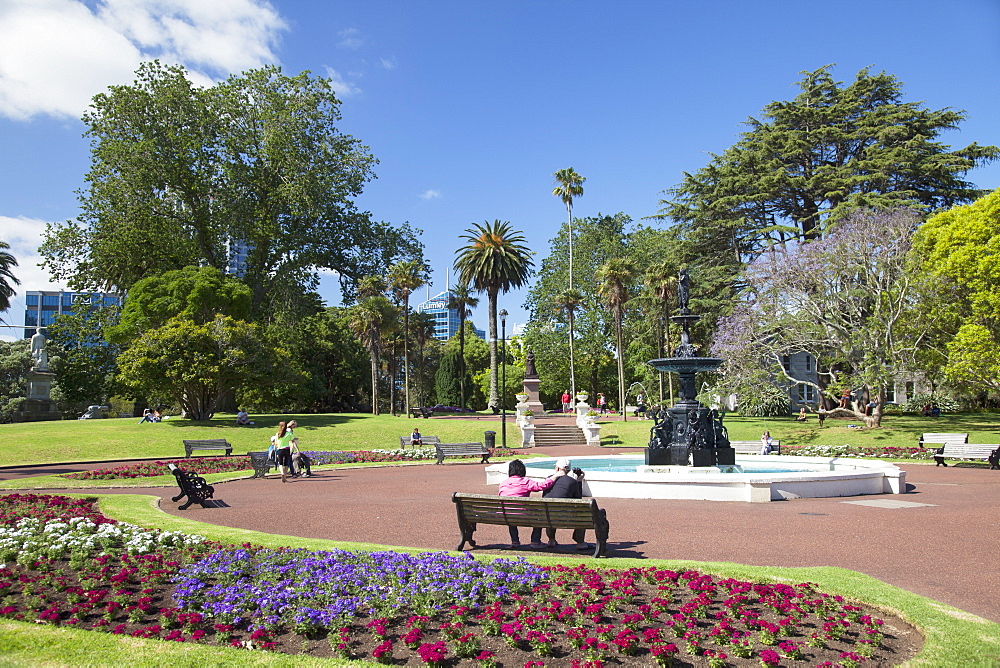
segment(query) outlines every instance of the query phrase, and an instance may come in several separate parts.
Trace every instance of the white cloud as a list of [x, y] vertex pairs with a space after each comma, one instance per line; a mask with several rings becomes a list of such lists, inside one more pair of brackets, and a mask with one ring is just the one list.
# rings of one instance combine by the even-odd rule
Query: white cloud
[[325, 69], [326, 77], [330, 80], [330, 84], [337, 96], [342, 99], [360, 93], [361, 89], [349, 82], [336, 70], [326, 65]]
[[[48, 221], [23, 217], [16, 218], [0, 216], [0, 239], [10, 244], [10, 252], [18, 262], [18, 267], [12, 268], [12, 272], [21, 284], [12, 286], [17, 291], [11, 299], [11, 307], [9, 311], [0, 314], [4, 324], [23, 324], [24, 297], [27, 290], [55, 290], [66, 289], [66, 286], [52, 281], [47, 271], [38, 266], [42, 259], [38, 252], [44, 230]], [[20, 332], [5, 328], [0, 328], [0, 338], [8, 337], [20, 338]]]
[[379, 59], [383, 68], [389, 70], [393, 70], [397, 66], [397, 62], [395, 57], [383, 57]]
[[338, 45], [343, 48], [354, 50], [361, 48], [364, 44], [364, 41], [359, 30], [355, 28], [348, 28], [342, 30], [338, 33], [340, 38]]
[[232, 73], [276, 61], [273, 49], [285, 24], [273, 7], [264, 0], [42, 0], [1, 0], [0, 5], [0, 115], [23, 120], [39, 114], [79, 118], [93, 96], [110, 85], [129, 83], [140, 61], [158, 58], [165, 62], [184, 64], [197, 81], [208, 82]]
[[438, 190], [429, 189], [421, 193], [417, 196], [427, 201], [440, 198], [441, 194]]

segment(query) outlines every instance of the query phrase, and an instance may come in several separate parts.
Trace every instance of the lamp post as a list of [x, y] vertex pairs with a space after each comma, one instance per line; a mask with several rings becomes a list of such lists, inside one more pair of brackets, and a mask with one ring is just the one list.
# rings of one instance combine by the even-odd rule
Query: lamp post
[[502, 447], [506, 448], [507, 444], [506, 433], [506, 410], [505, 405], [506, 383], [506, 336], [505, 332], [506, 318], [510, 314], [504, 309], [499, 312], [501, 327], [501, 400], [502, 422]]

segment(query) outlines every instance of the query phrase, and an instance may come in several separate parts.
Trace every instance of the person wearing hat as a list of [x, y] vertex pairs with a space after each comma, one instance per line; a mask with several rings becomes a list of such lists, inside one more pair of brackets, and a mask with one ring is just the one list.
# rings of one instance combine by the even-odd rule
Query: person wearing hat
[[[578, 499], [582, 498], [582, 484], [585, 473], [579, 469], [572, 473], [570, 459], [558, 458], [555, 464], [555, 474], [550, 476], [550, 480], [554, 479], [550, 488], [543, 492], [543, 498], [571, 498]], [[584, 542], [586, 529], [580, 528], [573, 531], [573, 538], [579, 551], [593, 549], [593, 545]], [[540, 549], [547, 546], [541, 542], [541, 527], [534, 527], [531, 533], [531, 548]], [[558, 547], [555, 528], [546, 528], [548, 540], [547, 547]]]

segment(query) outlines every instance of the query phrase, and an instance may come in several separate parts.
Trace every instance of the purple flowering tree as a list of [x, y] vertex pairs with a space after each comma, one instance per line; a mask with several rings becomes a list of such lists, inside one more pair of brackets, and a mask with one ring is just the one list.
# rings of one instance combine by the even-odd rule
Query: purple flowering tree
[[809, 383], [822, 393], [833, 387], [860, 388], [877, 403], [871, 415], [866, 415], [861, 401], [831, 412], [864, 421], [869, 427], [880, 427], [886, 388], [897, 372], [915, 367], [915, 356], [933, 323], [927, 318], [911, 317], [918, 298], [918, 274], [906, 270], [913, 234], [920, 221], [917, 213], [903, 208], [889, 211], [859, 210], [846, 217], [826, 238], [768, 251], [748, 266], [745, 275], [747, 285], [746, 298], [729, 317], [721, 320], [711, 353], [728, 360], [721, 371], [725, 384], [737, 385], [774, 379], [791, 383], [804, 382], [787, 374], [781, 363], [781, 356], [801, 351], [816, 358], [819, 383]]

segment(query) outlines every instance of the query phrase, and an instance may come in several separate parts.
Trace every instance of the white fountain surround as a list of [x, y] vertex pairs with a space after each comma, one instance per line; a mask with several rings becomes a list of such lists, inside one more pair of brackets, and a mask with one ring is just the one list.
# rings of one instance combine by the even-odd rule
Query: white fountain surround
[[[676, 499], [756, 502], [792, 499], [906, 493], [905, 472], [889, 462], [860, 459], [790, 456], [745, 456], [736, 458], [736, 465], [788, 467], [806, 470], [794, 472], [723, 473], [716, 467], [641, 466], [635, 473], [586, 470], [584, 493], [599, 498]], [[556, 458], [533, 458], [524, 460], [529, 478], [542, 480], [552, 473]], [[498, 485], [507, 477], [507, 462], [486, 467], [487, 484]], [[585, 459], [635, 460], [635, 455], [590, 456]]]

